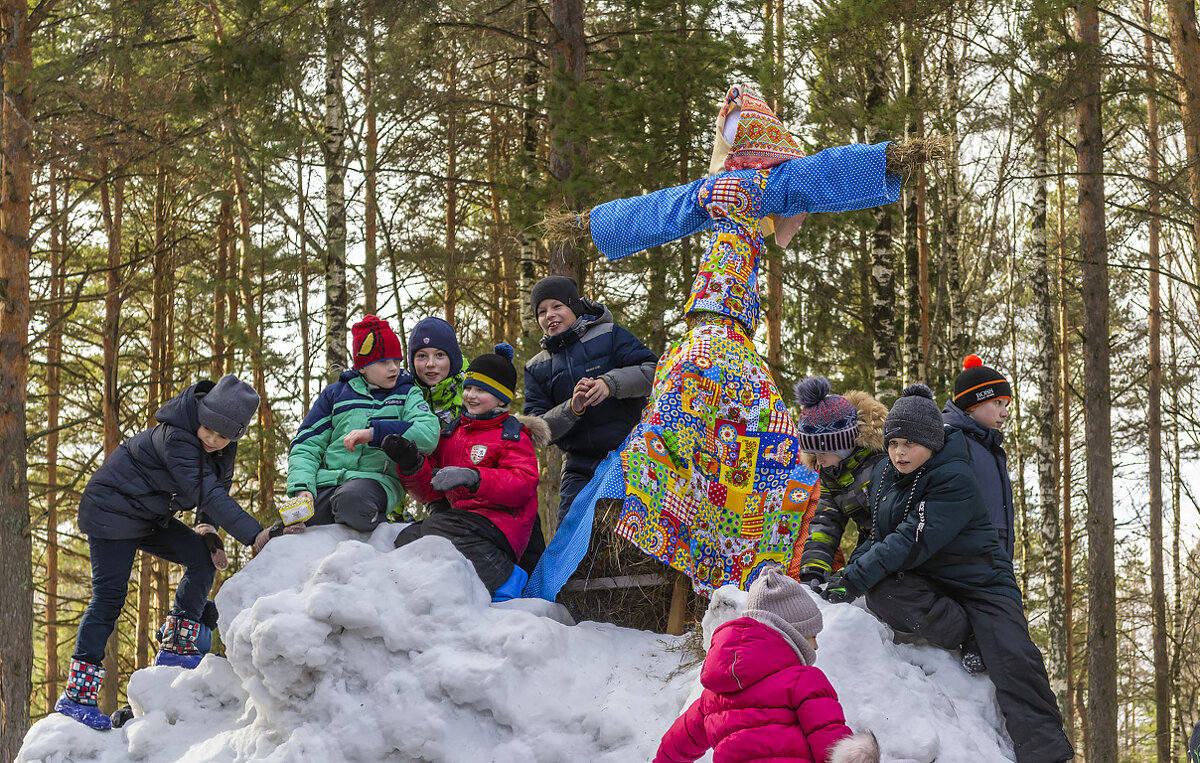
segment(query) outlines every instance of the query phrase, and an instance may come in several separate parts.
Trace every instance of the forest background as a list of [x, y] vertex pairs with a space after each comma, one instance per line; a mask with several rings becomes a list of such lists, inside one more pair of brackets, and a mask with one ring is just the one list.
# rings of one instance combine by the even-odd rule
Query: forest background
[[[49, 712], [59, 691], [91, 580], [86, 546], [73, 521], [83, 484], [110, 450], [149, 424], [158, 405], [198, 379], [234, 372], [251, 381], [264, 399], [256, 426], [240, 445], [235, 497], [266, 523], [283, 493], [287, 445], [314, 396], [347, 364], [347, 325], [366, 312], [387, 317], [403, 338], [418, 318], [440, 314], [456, 326], [468, 356], [508, 339], [522, 362], [539, 349], [527, 294], [546, 273], [571, 274], [657, 353], [682, 332], [681, 310], [704, 247], [695, 236], [608, 265], [591, 247], [544, 243], [535, 224], [550, 209], [575, 209], [688, 181], [706, 173], [717, 104], [731, 83], [757, 85], [806, 149], [935, 133], [956, 136], [951, 160], [907, 179], [901, 204], [862, 213], [811, 217], [789, 250], [769, 246], [765, 263], [766, 323], [758, 341], [784, 390], [810, 373], [830, 376], [836, 390], [868, 388], [889, 402], [907, 382], [926, 381], [942, 400], [970, 351], [1014, 380], [1014, 413], [1005, 432], [1018, 512], [1017, 568], [1031, 624], [1082, 760], [1176, 761], [1200, 706], [1196, 377], [1200, 346], [1200, 56], [1194, 0], [1121, 0], [1103, 5], [1032, 1], [765, 0], [504, 0], [436, 2], [227, 0], [1, 0], [3, 175], [0, 202], [0, 759], [12, 758], [30, 721]], [[116, 706], [124, 676], [153, 659], [152, 632], [165, 614], [177, 570], [143, 557], [110, 650], [103, 705]], [[557, 457], [549, 453], [542, 483], [555, 492]], [[238, 549], [228, 576], [247, 561]]]

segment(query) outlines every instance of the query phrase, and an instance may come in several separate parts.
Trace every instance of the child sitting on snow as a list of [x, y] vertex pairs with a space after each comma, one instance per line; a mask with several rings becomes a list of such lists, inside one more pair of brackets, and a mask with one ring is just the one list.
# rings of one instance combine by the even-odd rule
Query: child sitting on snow
[[702, 695], [672, 725], [663, 738], [653, 763], [692, 763], [712, 747], [714, 761], [785, 760], [818, 763], [866, 763], [879, 760], [879, 749], [872, 734], [852, 736], [834, 690], [821, 670], [813, 666], [816, 658], [816, 637], [822, 627], [822, 615], [805, 587], [771, 566], [751, 585], [744, 615], [717, 627], [701, 671]]
[[857, 530], [857, 546], [867, 541], [871, 533], [871, 517], [868, 493], [872, 471], [878, 462], [885, 458], [882, 427], [888, 411], [884, 405], [866, 392], [852, 391], [843, 396], [832, 393], [829, 381], [823, 377], [811, 377], [797, 383], [795, 389], [797, 403], [802, 406], [797, 428], [802, 463], [819, 471], [821, 490], [812, 518], [807, 520], [806, 538], [798, 578], [816, 588], [825, 583], [828, 575], [843, 564], [840, 547], [847, 524], [853, 521]]
[[906, 388], [885, 420], [884, 432], [889, 458], [877, 465], [871, 480], [871, 508], [874, 521], [871, 542], [861, 545], [844, 568], [832, 574], [823, 594], [828, 601], [847, 602], [865, 593], [867, 607], [902, 638], [926, 640], [947, 649], [961, 649], [964, 668], [973, 673], [989, 670], [1018, 763], [1056, 763], [1073, 758], [1073, 750], [1063, 731], [1062, 719], [1049, 683], [1041, 654], [1031, 640], [1011, 562], [1000, 546], [969, 463], [963, 432], [953, 427], [945, 427], [929, 387], [917, 383]]
[[448, 424], [462, 412], [463, 375], [466, 369], [454, 327], [442, 318], [428, 317], [419, 321], [411, 332], [408, 347], [409, 368], [421, 392], [443, 425]]
[[[227, 564], [218, 526], [246, 545], [261, 548], [276, 533], [266, 530], [229, 495], [238, 439], [245, 434], [260, 401], [254, 389], [231, 374], [216, 382], [200, 381], [163, 405], [154, 416], [160, 424], [129, 439], [112, 452], [86, 484], [79, 507], [78, 525], [87, 536], [92, 569], [92, 597], [80, 623], [65, 689], [54, 709], [100, 731], [111, 728], [111, 721], [96, 705], [105, 670], [102, 666], [107, 642], [123, 607], [135, 556], [139, 550], [185, 566], [154, 664], [192, 668], [203, 657], [198, 646], [202, 617], [217, 568]], [[175, 518], [176, 512], [195, 509], [199, 523], [194, 530]]]
[[380, 447], [384, 438], [393, 435], [407, 439], [422, 453], [430, 453], [437, 444], [440, 425], [409, 373], [401, 367], [403, 352], [398, 338], [386, 321], [369, 314], [352, 326], [354, 370], [341, 373], [339, 380], [324, 389], [302, 423], [298, 435], [292, 443], [288, 460], [288, 496], [305, 496], [314, 502], [314, 512], [307, 525], [341, 523], [366, 533], [374, 529], [399, 504], [404, 495], [393, 464]]
[[512, 363], [513, 347], [501, 343], [494, 354], [481, 355], [470, 364], [464, 377], [463, 414], [446, 426], [434, 453], [424, 458], [409, 439], [389, 435], [382, 446], [397, 466], [402, 484], [416, 499], [429, 503], [445, 499], [429, 517], [403, 528], [395, 540], [396, 548], [428, 535], [447, 538], [470, 561], [491, 595], [508, 580], [528, 543], [537, 513], [538, 461], [533, 447], [548, 444], [549, 430], [539, 418], [519, 420], [507, 412], [516, 386], [516, 372]]

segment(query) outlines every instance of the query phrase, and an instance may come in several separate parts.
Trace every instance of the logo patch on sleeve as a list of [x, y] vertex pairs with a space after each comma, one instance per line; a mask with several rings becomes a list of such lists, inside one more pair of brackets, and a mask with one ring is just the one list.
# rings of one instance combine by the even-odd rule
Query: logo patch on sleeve
[[472, 446], [470, 452], [469, 456], [473, 464], [480, 464], [486, 456], [488, 447], [487, 445], [478, 444]]

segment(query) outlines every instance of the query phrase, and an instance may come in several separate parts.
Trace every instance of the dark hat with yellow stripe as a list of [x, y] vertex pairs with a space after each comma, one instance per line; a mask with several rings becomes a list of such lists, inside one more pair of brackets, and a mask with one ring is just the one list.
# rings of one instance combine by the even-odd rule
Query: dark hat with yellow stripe
[[1010, 383], [1003, 375], [994, 369], [983, 365], [981, 358], [976, 355], [969, 355], [963, 362], [964, 371], [956, 377], [953, 388], [953, 404], [964, 412], [991, 400], [1004, 398], [1010, 401], [1012, 393]]
[[464, 376], [463, 386], [475, 386], [486, 390], [507, 404], [515, 397], [516, 380], [516, 370], [512, 362], [514, 355], [514, 348], [506, 343], [494, 344], [494, 352], [482, 355], [472, 360]]

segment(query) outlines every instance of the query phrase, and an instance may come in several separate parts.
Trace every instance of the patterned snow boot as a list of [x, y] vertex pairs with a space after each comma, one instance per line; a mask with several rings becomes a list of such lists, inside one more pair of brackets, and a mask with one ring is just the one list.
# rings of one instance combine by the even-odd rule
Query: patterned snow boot
[[164, 625], [161, 647], [156, 656], [155, 666], [171, 666], [194, 669], [204, 657], [197, 645], [197, 640], [201, 627], [199, 622], [176, 615], [169, 615]]
[[987, 669], [975, 637], [971, 635], [961, 648], [961, 663], [968, 674], [973, 676], [983, 674]]
[[97, 703], [98, 691], [105, 674], [104, 667], [72, 658], [70, 666], [67, 685], [63, 693], [56, 702], [55, 711], [73, 718], [90, 727], [100, 730], [109, 730], [111, 726], [111, 719], [100, 710]]

